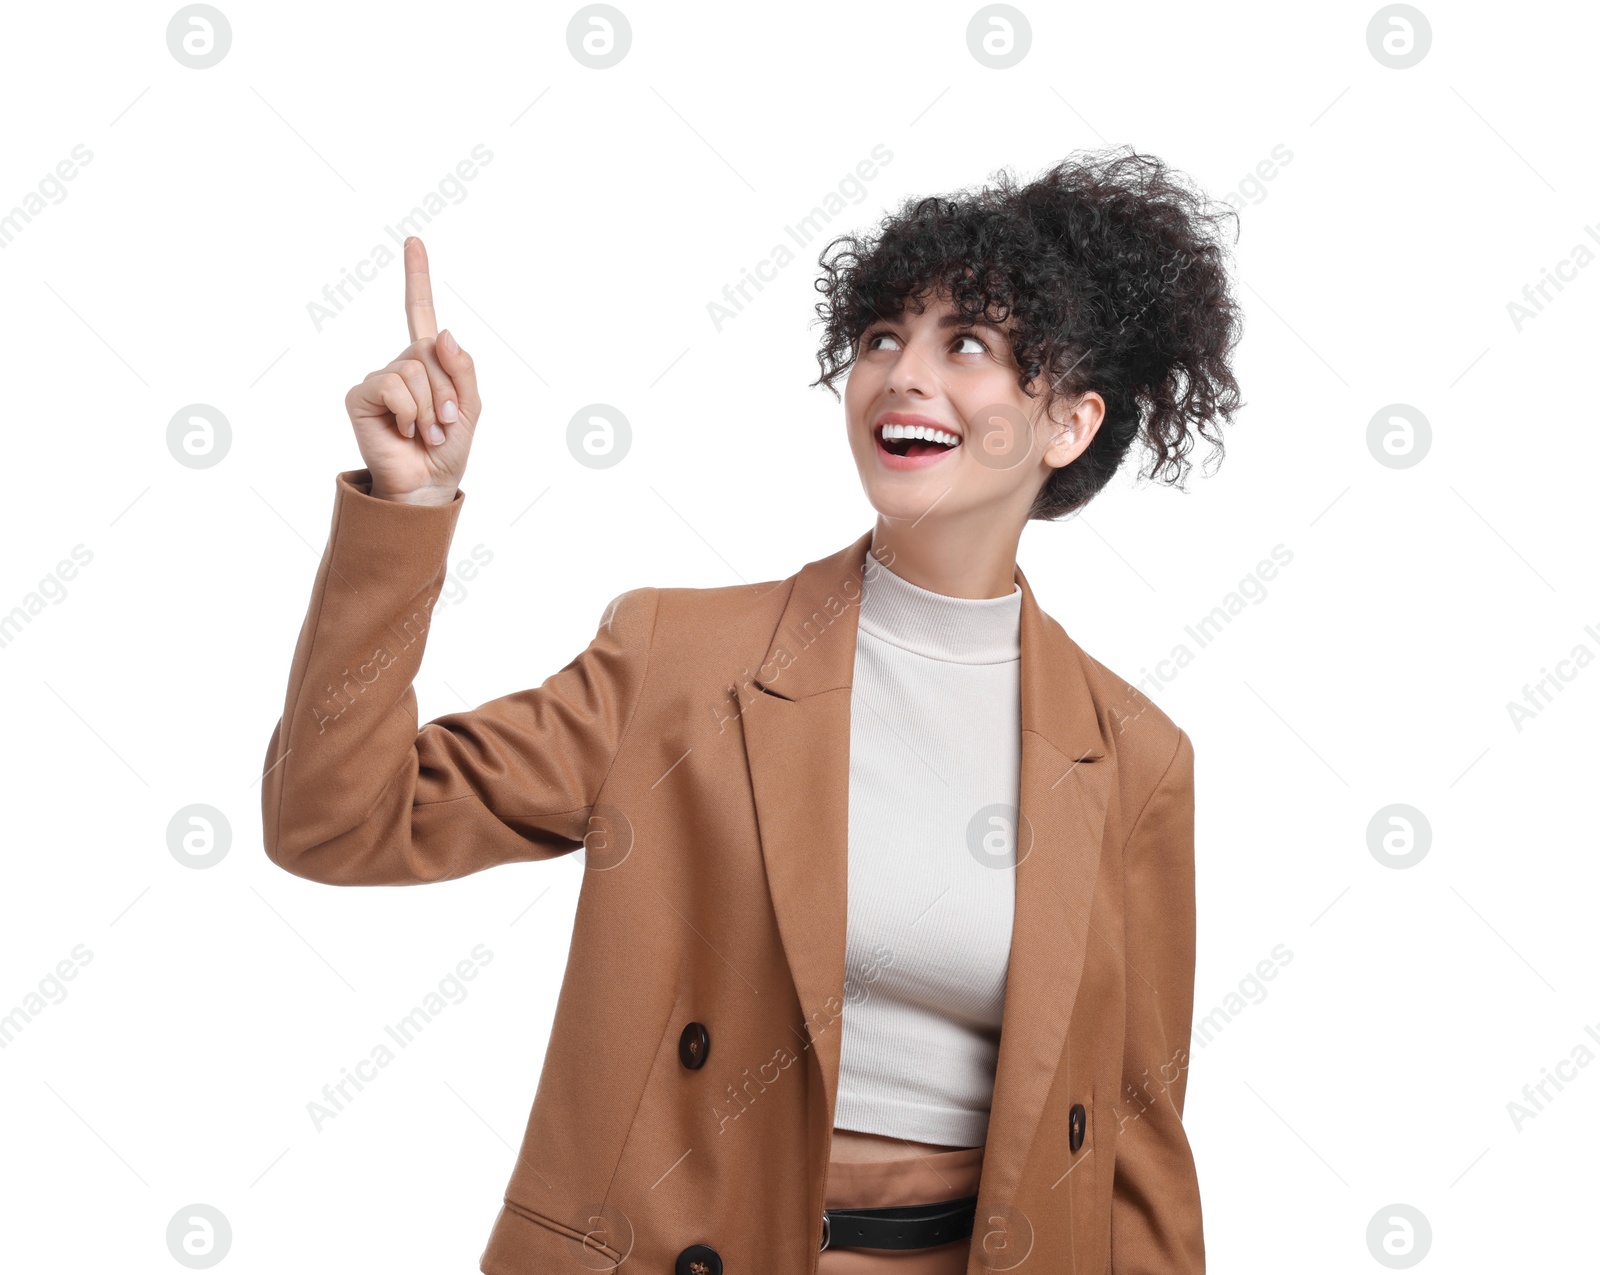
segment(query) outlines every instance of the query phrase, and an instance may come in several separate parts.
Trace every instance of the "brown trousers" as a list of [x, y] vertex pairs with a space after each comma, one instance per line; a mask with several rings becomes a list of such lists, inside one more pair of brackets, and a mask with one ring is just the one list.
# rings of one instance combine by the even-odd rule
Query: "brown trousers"
[[[977, 1194], [984, 1148], [980, 1146], [906, 1158], [865, 1162], [830, 1161], [825, 1188], [825, 1207], [876, 1207], [929, 1203]], [[929, 1248], [910, 1250], [887, 1250], [860, 1248], [830, 1248], [820, 1253], [818, 1275], [965, 1275], [971, 1241], [965, 1238]]]

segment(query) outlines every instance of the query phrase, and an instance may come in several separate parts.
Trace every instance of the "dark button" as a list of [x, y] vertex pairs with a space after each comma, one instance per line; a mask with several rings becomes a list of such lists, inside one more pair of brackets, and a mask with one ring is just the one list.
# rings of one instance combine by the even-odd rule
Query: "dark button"
[[683, 1249], [677, 1257], [675, 1265], [675, 1275], [721, 1275], [723, 1268], [722, 1260], [717, 1251], [707, 1245], [695, 1244]]
[[1086, 1129], [1086, 1112], [1083, 1104], [1074, 1104], [1069, 1111], [1069, 1151], [1076, 1153], [1081, 1147], [1084, 1140]]
[[685, 1025], [680, 1035], [678, 1046], [678, 1052], [681, 1063], [687, 1069], [698, 1069], [704, 1065], [709, 1051], [709, 1034], [704, 1025], [696, 1021], [691, 1021]]

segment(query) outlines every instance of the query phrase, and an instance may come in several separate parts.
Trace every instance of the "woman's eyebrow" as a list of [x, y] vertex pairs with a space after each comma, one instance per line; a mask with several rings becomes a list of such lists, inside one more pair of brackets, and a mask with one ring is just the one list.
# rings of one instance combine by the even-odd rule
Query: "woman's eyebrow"
[[[958, 314], [947, 314], [940, 317], [937, 322], [937, 327], [944, 329], [959, 327], [967, 328], [974, 327], [986, 328], [1002, 336], [1009, 335], [1004, 327], [983, 319], [968, 318]], [[890, 328], [897, 328], [903, 326], [905, 322], [903, 315], [890, 318], [880, 318], [870, 323], [863, 333], [875, 326]]]
[[948, 314], [941, 317], [938, 322], [938, 326], [942, 328], [957, 327], [983, 327], [988, 328], [998, 333], [1003, 333], [1004, 329], [998, 325], [983, 319], [970, 318], [957, 314]]

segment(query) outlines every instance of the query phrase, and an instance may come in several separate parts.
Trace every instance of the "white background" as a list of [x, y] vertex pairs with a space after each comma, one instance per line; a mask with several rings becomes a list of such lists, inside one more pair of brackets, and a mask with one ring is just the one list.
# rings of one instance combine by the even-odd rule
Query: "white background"
[[[577, 861], [514, 865], [426, 889], [335, 889], [286, 875], [260, 849], [259, 779], [342, 470], [359, 467], [343, 392], [407, 344], [398, 260], [318, 332], [306, 307], [481, 142], [494, 158], [426, 231], [440, 317], [479, 361], [485, 404], [451, 561], [481, 545], [493, 559], [436, 618], [418, 686], [423, 721], [538, 682], [583, 649], [607, 601], [629, 588], [775, 580], [871, 526], [833, 398], [815, 379], [815, 241], [719, 333], [706, 307], [883, 143], [893, 155], [835, 229], [865, 231], [904, 197], [975, 186], [1003, 165], [1029, 177], [1078, 148], [1132, 142], [1225, 196], [1281, 143], [1293, 156], [1246, 201], [1236, 259], [1247, 328], [1236, 368], [1246, 397], [1220, 470], [1179, 492], [1120, 480], [1069, 522], [1029, 525], [1018, 557], [1042, 603], [1091, 654], [1138, 682], [1280, 544], [1294, 557], [1221, 636], [1152, 696], [1191, 735], [1197, 752], [1198, 1021], [1246, 984], [1242, 1010], [1193, 1055], [1185, 1116], [1202, 1183], [1209, 1268], [1219, 1272], [1369, 1270], [1368, 1221], [1395, 1202], [1421, 1210], [1433, 1229], [1426, 1269], [1492, 1271], [1589, 1265], [1600, 1066], [1580, 1067], [1519, 1130], [1507, 1107], [1600, 1029], [1594, 934], [1593, 728], [1600, 667], [1565, 665], [1571, 684], [1519, 731], [1506, 706], [1579, 646], [1600, 653], [1590, 379], [1600, 268], [1586, 266], [1519, 332], [1506, 306], [1600, 227], [1589, 78], [1600, 21], [1581, 7], [1433, 4], [1429, 54], [1406, 71], [1381, 66], [1366, 45], [1375, 5], [1026, 5], [1034, 43], [1016, 68], [990, 71], [967, 52], [972, 5], [830, 3], [770, 8], [626, 3], [632, 49], [605, 72], [575, 62], [564, 33], [575, 6], [225, 4], [233, 47], [215, 68], [192, 71], [169, 54], [162, 5], [14, 6], [5, 17], [0, 213], [17, 204], [80, 143], [93, 159], [0, 253], [0, 341], [9, 400], [0, 613], [22, 605], [77, 544], [93, 559], [1, 649], [7, 814], [0, 1015], [22, 1006], [78, 944], [92, 956], [0, 1048], [0, 1265], [12, 1270], [168, 1271], [167, 1220], [200, 1201], [231, 1221], [233, 1271], [475, 1271], [534, 1095], [581, 875]], [[480, 943], [494, 959], [424, 1034], [319, 1133], [306, 1109]], [[566, 421], [590, 402], [614, 404], [633, 423], [634, 450], [616, 469], [589, 471], [566, 452]], [[167, 822], [191, 802], [222, 810], [233, 841], [220, 865], [197, 872], [168, 852]], [[215, 406], [233, 430], [223, 462], [191, 470], [167, 451], [168, 420], [192, 402]], [[1387, 403], [1411, 404], [1433, 427], [1422, 463], [1394, 470], [1368, 451], [1368, 421]], [[1432, 827], [1427, 857], [1399, 871], [1368, 851], [1368, 821], [1393, 802], [1416, 807]], [[1293, 959], [1252, 993], [1250, 973], [1282, 943]]]

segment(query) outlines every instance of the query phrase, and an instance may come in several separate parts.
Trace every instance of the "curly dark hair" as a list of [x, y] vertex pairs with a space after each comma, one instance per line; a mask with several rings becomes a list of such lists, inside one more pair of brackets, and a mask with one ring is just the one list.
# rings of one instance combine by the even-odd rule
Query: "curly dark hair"
[[911, 198], [883, 219], [874, 237], [841, 236], [828, 244], [818, 261], [825, 273], [813, 285], [827, 298], [815, 307], [825, 327], [816, 382], [839, 394], [834, 382], [855, 362], [859, 338], [873, 322], [898, 317], [908, 305], [921, 314], [929, 294], [949, 297], [958, 312], [1006, 327], [1024, 394], [1041, 374], [1048, 377], [1046, 409], [1093, 389], [1104, 398], [1106, 414], [1088, 449], [1044, 482], [1027, 517], [1054, 520], [1081, 508], [1110, 481], [1137, 437], [1150, 452], [1150, 466], [1139, 475], [1184, 488], [1196, 435], [1212, 443], [1218, 465], [1224, 448], [1214, 425], [1243, 406], [1230, 361], [1243, 321], [1229, 285], [1221, 221], [1237, 212], [1213, 201], [1155, 158], [1122, 146], [1104, 151], [1077, 151], [1026, 186], [1002, 168], [988, 187], [955, 195]]

